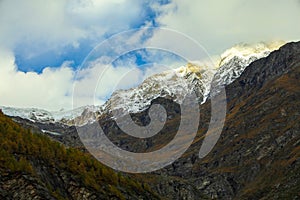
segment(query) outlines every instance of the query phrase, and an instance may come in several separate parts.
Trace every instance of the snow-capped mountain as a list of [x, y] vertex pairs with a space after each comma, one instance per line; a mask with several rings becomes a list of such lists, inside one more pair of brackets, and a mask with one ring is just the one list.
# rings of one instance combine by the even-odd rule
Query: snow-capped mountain
[[131, 113], [139, 112], [145, 110], [151, 103], [151, 101], [159, 97], [169, 98], [179, 103], [184, 99], [184, 95], [192, 91], [196, 92], [200, 103], [204, 103], [208, 96], [215, 95], [210, 93], [212, 80], [215, 86], [224, 86], [229, 84], [239, 77], [248, 65], [256, 60], [267, 56], [273, 51], [279, 49], [285, 42], [274, 42], [272, 43], [260, 43], [252, 45], [244, 44], [237, 45], [225, 51], [221, 56], [220, 62], [216, 66], [212, 67], [205, 66], [193, 63], [189, 63], [185, 66], [153, 75], [145, 79], [139, 86], [125, 90], [118, 90], [113, 93], [108, 101], [103, 106], [88, 106], [82, 107], [69, 111], [63, 111], [51, 112], [39, 109], [23, 109], [4, 107], [0, 107], [6, 115], [17, 116], [34, 121], [44, 122], [58, 122], [70, 125], [71, 124], [81, 125], [92, 122], [104, 113], [108, 113], [113, 110], [117, 110], [121, 109]]
[[95, 106], [89, 106], [81, 107], [71, 110], [50, 111], [34, 108], [16, 108], [10, 107], [0, 106], [0, 108], [4, 114], [8, 115], [9, 116], [17, 116], [34, 122], [49, 123], [53, 123], [57, 122], [67, 124], [71, 124], [73, 119], [79, 117], [83, 112], [87, 110], [91, 111], [96, 112], [99, 108]]
[[[212, 79], [214, 80], [216, 86], [223, 86], [231, 83], [240, 76], [246, 67], [251, 63], [261, 58], [266, 57], [273, 51], [278, 49], [285, 43], [281, 41], [269, 43], [260, 43], [251, 45], [245, 44], [239, 44], [225, 51], [221, 56], [220, 62], [214, 67], [208, 67], [190, 63], [177, 69], [168, 71], [151, 76], [142, 83], [138, 87], [127, 90], [119, 90], [114, 92], [111, 97], [104, 106], [104, 110], [124, 109], [129, 112], [134, 113], [143, 110], [149, 106], [152, 100], [158, 97], [169, 97], [175, 101], [180, 103], [183, 99], [183, 95], [193, 90], [195, 91], [201, 103], [204, 103], [210, 92]], [[182, 87], [182, 83], [186, 81], [188, 87]]]
[[186, 65], [174, 70], [170, 70], [151, 76], [146, 79], [137, 87], [126, 90], [118, 90], [113, 93], [110, 99], [106, 102], [104, 106], [104, 110], [112, 110], [123, 109], [131, 113], [141, 111], [147, 108], [150, 104], [152, 100], [158, 97], [163, 97], [172, 99], [177, 102], [181, 102], [184, 98], [184, 95], [191, 91], [191, 90], [195, 90], [200, 101], [203, 101], [204, 96], [208, 93], [207, 89], [212, 77], [213, 77], [214, 71], [213, 69], [207, 70], [205, 67], [196, 65], [196, 64], [189, 63]]
[[273, 51], [278, 49], [286, 43], [282, 41], [277, 41], [270, 43], [261, 43], [249, 45], [250, 44], [240, 44], [233, 47], [225, 51], [221, 56], [221, 60], [214, 78], [214, 86], [218, 87], [227, 85], [231, 83], [240, 76], [247, 66], [253, 62], [261, 58], [266, 57]]

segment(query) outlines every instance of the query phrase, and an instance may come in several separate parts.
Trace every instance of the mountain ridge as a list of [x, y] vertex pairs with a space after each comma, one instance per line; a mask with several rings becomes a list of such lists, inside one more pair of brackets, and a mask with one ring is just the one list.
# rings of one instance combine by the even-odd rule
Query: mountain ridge
[[278, 41], [271, 43], [243, 44], [239, 44], [225, 51], [221, 56], [221, 60], [217, 66], [213, 67], [208, 67], [193, 63], [189, 63], [185, 66], [180, 67], [174, 70], [166, 71], [149, 77], [137, 87], [124, 90], [119, 90], [115, 91], [104, 105], [100, 106], [85, 106], [68, 111], [61, 111], [51, 112], [41, 109], [31, 108], [33, 109], [20, 109], [8, 107], [1, 107], [4, 113], [10, 116], [16, 116], [35, 121], [46, 123], [54, 123], [56, 122], [68, 125], [76, 125], [80, 126], [94, 121], [104, 113], [108, 113], [112, 110], [116, 110], [120, 109], [126, 112], [135, 113], [145, 110], [151, 103], [151, 101], [159, 97], [169, 98], [180, 104], [184, 96], [181, 95], [192, 91], [196, 92], [200, 103], [204, 103], [209, 96], [216, 94], [210, 94], [211, 80], [216, 87], [213, 91], [218, 92], [218, 87], [223, 87], [229, 84], [239, 77], [246, 67], [254, 61], [267, 56], [274, 50], [278, 49], [285, 42]]
[[[199, 149], [202, 143], [210, 122], [210, 100], [200, 106], [201, 114], [198, 133], [192, 145], [183, 156], [171, 165], [147, 175], [135, 175], [140, 180], [147, 180], [145, 176], [152, 180], [150, 185], [161, 195], [170, 199], [196, 199], [203, 194], [210, 199], [300, 199], [299, 188], [300, 154], [299, 148], [300, 136], [300, 114], [298, 110], [300, 95], [299, 81], [300, 75], [300, 42], [285, 45], [265, 58], [255, 61], [248, 66], [241, 76], [226, 87], [228, 107], [223, 131], [216, 145], [208, 155], [202, 159], [198, 158]], [[170, 141], [176, 133], [176, 127], [180, 122], [180, 112], [176, 114], [173, 103], [166, 103], [166, 110], [173, 110], [172, 116], [165, 131], [157, 138], [134, 140], [129, 137], [124, 137], [122, 131], [117, 129], [113, 122], [109, 122], [110, 118], [99, 119], [99, 123], [105, 128], [108, 137], [119, 147], [128, 151], [146, 152], [156, 150], [164, 145], [162, 141]], [[138, 116], [132, 115], [133, 120], [138, 124], [147, 123], [147, 111]], [[273, 181], [270, 177], [276, 177]], [[160, 100], [159, 103], [166, 101]]]

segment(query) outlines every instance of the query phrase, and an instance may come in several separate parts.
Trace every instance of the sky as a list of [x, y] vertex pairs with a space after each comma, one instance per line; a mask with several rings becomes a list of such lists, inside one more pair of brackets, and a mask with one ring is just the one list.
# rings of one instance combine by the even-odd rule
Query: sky
[[[227, 49], [238, 43], [252, 43], [277, 40], [298, 41], [300, 37], [300, 0], [254, 0], [250, 1], [242, 0], [200, 0], [196, 1], [188, 0], [55, 0], [48, 1], [32, 0], [0, 0], [0, 105], [18, 107], [35, 107], [50, 110], [71, 109], [74, 105], [74, 88], [80, 88], [76, 94], [77, 106], [89, 104], [103, 104], [109, 97], [115, 89], [125, 89], [137, 85], [149, 75], [160, 71], [160, 66], [179, 67], [186, 62], [177, 52], [194, 52], [189, 40], [202, 47], [202, 56], [191, 55], [193, 59], [199, 60], [219, 55]], [[122, 88], [115, 85], [122, 78]], [[127, 81], [123, 77], [132, 71]], [[156, 26], [158, 29], [150, 29]]]

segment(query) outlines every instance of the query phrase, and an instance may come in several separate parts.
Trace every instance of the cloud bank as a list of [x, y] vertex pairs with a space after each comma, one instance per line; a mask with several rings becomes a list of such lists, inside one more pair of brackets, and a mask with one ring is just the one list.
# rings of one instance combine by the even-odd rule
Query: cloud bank
[[184, 33], [195, 39], [201, 44], [212, 54], [220, 54], [226, 49], [238, 43], [244, 42], [249, 43], [265, 41], [280, 40], [285, 40], [287, 41], [300, 39], [300, 26], [297, 25], [300, 18], [300, 4], [299, 0], [282, 1], [262, 0], [264, 1], [256, 0], [249, 1], [243, 0], [228, 0], [224, 1], [214, 0], [200, 0], [196, 1], [190, 0], [173, 0], [170, 4], [158, 8], [163, 14], [158, 17], [157, 21], [164, 26]]
[[[175, 68], [183, 62], [173, 63], [166, 68], [162, 68], [162, 65], [158, 65], [154, 63], [148, 64], [142, 68], [132, 61], [133, 57], [129, 57], [129, 60], [116, 60], [116, 64], [112, 63], [107, 64], [105, 59], [100, 58], [87, 63], [86, 67], [78, 69], [76, 72], [70, 67], [70, 62], [66, 62], [58, 67], [45, 67], [41, 73], [33, 72], [25, 72], [19, 71], [15, 62], [15, 58], [13, 53], [7, 50], [0, 49], [0, 54], [4, 59], [0, 59], [0, 78], [1, 82], [0, 87], [0, 105], [27, 108], [40, 108], [48, 110], [56, 111], [63, 108], [68, 110], [77, 107], [88, 105], [102, 105], [116, 89], [127, 89], [136, 86], [149, 76], [163, 71], [169, 68]], [[161, 63], [170, 63], [174, 60], [172, 55], [167, 55], [163, 58], [152, 51], [148, 52], [142, 50], [141, 54], [149, 59], [158, 60], [157, 56], [161, 59]], [[74, 94], [74, 88], [76, 88], [76, 92]]]

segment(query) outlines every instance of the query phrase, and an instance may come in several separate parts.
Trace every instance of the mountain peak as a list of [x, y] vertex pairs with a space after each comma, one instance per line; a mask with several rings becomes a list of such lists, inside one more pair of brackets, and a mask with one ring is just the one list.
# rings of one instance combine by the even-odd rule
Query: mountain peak
[[252, 44], [242, 43], [238, 44], [227, 50], [221, 55], [221, 60], [219, 66], [223, 66], [222, 65], [235, 57], [241, 57], [247, 59], [248, 59], [253, 56], [258, 57], [264, 57], [271, 52], [275, 50], [277, 50], [287, 42], [281, 41], [274, 41], [269, 43], [265, 42], [258, 43]]
[[177, 74], [178, 75], [184, 77], [184, 76], [188, 76], [192, 74], [194, 74], [196, 78], [202, 78], [202, 73], [205, 72], [206, 68], [205, 66], [201, 66], [197, 64], [189, 62], [184, 66], [180, 67], [176, 69], [175, 70]]

